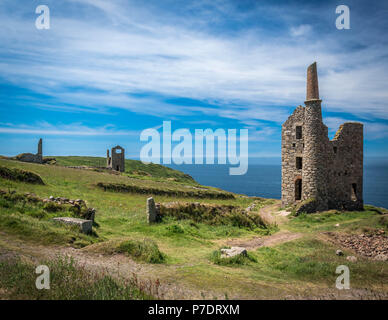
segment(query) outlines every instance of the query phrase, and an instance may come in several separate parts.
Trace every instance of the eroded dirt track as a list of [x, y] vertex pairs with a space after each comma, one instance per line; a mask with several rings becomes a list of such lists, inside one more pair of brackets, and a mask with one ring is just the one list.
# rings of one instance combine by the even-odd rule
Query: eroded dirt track
[[272, 246], [291, 241], [298, 239], [302, 237], [302, 233], [293, 233], [285, 231], [281, 231], [273, 235], [264, 237], [255, 237], [247, 240], [241, 239], [235, 239], [229, 240], [225, 243], [230, 246], [237, 246], [244, 247], [249, 250], [253, 250], [261, 247], [268, 246]]

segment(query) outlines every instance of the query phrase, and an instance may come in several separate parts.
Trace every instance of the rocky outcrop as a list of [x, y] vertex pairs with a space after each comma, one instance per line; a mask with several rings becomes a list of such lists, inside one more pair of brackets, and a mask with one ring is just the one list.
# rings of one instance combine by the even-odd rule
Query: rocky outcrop
[[232, 247], [229, 249], [221, 249], [221, 258], [232, 258], [238, 256], [247, 256], [247, 251], [245, 248], [241, 247]]

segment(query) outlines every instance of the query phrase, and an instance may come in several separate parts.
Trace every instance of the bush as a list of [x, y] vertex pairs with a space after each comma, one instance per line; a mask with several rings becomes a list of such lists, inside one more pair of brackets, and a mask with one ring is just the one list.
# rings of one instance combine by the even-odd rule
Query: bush
[[176, 224], [172, 224], [174, 225], [167, 226], [166, 228], [170, 233], [179, 234], [183, 234], [184, 232], [184, 230], [180, 225]]
[[132, 240], [128, 240], [120, 243], [116, 251], [119, 253], [123, 253], [127, 254], [137, 260], [149, 263], [163, 263], [165, 260], [165, 255], [161, 252], [160, 252], [158, 247], [156, 243], [152, 240], [148, 239], [144, 239], [143, 241]]
[[38, 175], [32, 172], [24, 170], [18, 169], [11, 169], [1, 166], [0, 167], [0, 177], [9, 180], [21, 182], [25, 182], [27, 183], [44, 185], [42, 178]]

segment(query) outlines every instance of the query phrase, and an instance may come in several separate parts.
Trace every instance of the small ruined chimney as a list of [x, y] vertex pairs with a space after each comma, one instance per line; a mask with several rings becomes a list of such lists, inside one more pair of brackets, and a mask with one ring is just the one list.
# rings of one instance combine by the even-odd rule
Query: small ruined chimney
[[38, 156], [42, 157], [42, 138], [40, 138], [38, 145]]
[[317, 69], [317, 65], [315, 61], [314, 63], [309, 66], [307, 70], [307, 83], [306, 96], [306, 100], [318, 100], [319, 98], [318, 80]]

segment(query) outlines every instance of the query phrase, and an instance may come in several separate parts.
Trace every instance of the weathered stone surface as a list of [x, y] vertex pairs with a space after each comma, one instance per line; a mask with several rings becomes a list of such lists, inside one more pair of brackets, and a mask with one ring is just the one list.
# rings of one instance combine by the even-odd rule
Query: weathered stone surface
[[107, 151], [107, 168], [120, 172], [124, 172], [125, 170], [125, 150], [121, 146], [117, 146], [111, 149], [111, 157], [109, 154], [109, 148]]
[[286, 207], [312, 198], [316, 200], [316, 207], [313, 211], [321, 211], [331, 209], [359, 210], [363, 208], [363, 125], [359, 123], [345, 123], [341, 125], [334, 138], [330, 141], [328, 137], [328, 128], [322, 122], [321, 102], [319, 95], [317, 71], [315, 63], [308, 68], [307, 89], [305, 107], [298, 106], [293, 113], [282, 126], [282, 205]]
[[358, 254], [368, 258], [376, 259], [383, 259], [385, 255], [388, 258], [388, 236], [384, 235], [384, 234], [377, 230], [374, 234], [344, 234], [337, 232], [325, 232], [324, 234], [328, 236], [330, 242], [340, 245], [342, 247], [347, 248], [353, 250]]
[[341, 256], [343, 256], [343, 251], [341, 250], [336, 250], [336, 255]]
[[388, 261], [388, 254], [380, 254], [376, 255], [374, 259], [378, 261]]
[[42, 139], [40, 139], [38, 143], [38, 150], [37, 154], [27, 153], [23, 153], [16, 156], [16, 159], [20, 161], [25, 162], [37, 163], [41, 164], [43, 163], [42, 146]]
[[317, 209], [317, 203], [315, 199], [308, 199], [303, 201], [302, 201], [296, 205], [295, 210], [296, 214], [299, 214], [303, 212], [306, 213], [312, 213], [316, 211]]
[[351, 262], [357, 262], [357, 257], [353, 256], [347, 256], [346, 259]]
[[245, 248], [241, 247], [232, 247], [229, 249], [221, 249], [221, 258], [230, 258], [241, 255], [247, 255], [247, 251]]
[[80, 227], [80, 231], [87, 234], [91, 232], [92, 230], [92, 220], [87, 220], [69, 217], [56, 217], [58, 218], [53, 218], [54, 221], [57, 221], [66, 224], [73, 225], [77, 225]]
[[314, 63], [309, 66], [307, 70], [307, 77], [306, 96], [306, 100], [319, 99], [319, 92], [318, 81], [317, 66], [315, 61]]
[[157, 216], [155, 204], [154, 200], [151, 196], [150, 198], [147, 198], [147, 219], [148, 223], [152, 223], [156, 222], [157, 218]]

